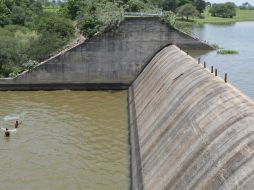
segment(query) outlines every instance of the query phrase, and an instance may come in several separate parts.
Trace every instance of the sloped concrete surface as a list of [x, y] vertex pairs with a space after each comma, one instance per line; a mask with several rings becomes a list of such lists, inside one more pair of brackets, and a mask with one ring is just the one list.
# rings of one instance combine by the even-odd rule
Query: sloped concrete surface
[[200, 65], [192, 58], [175, 46], [168, 46], [158, 53], [134, 82], [129, 89], [130, 127], [132, 150], [131, 149], [132, 163], [132, 190], [159, 190], [165, 189], [180, 190], [213, 190], [217, 189], [224, 190], [239, 189], [254, 190], [254, 184], [254, 103], [231, 85], [216, 77]]

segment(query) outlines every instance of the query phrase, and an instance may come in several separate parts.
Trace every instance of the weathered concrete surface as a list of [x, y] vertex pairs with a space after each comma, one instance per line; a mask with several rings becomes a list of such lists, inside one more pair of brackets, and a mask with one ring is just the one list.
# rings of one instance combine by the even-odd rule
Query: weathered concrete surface
[[138, 75], [146, 64], [157, 51], [169, 44], [177, 44], [179, 47], [187, 49], [211, 49], [211, 47], [187, 35], [167, 26], [159, 21], [159, 18], [127, 18], [115, 32], [106, 32], [93, 37], [82, 44], [64, 53], [42, 63], [36, 67], [20, 75], [12, 80], [0, 80], [0, 90], [23, 89], [23, 90], [40, 89], [62, 89], [66, 88], [73, 89], [107, 89], [126, 88]]
[[192, 58], [181, 51], [175, 46], [169, 46], [158, 53], [139, 76], [129, 89], [130, 127], [132, 150], [132, 190], [152, 190], [171, 189], [184, 190], [193, 189], [197, 190], [234, 189], [241, 189], [254, 190], [254, 103], [233, 87], [211, 73], [200, 65]]

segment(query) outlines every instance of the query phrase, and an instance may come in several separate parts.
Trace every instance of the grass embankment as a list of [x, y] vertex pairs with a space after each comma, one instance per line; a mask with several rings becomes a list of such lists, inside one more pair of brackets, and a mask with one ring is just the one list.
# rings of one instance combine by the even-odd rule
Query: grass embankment
[[214, 17], [209, 14], [209, 9], [206, 9], [204, 13], [201, 15], [204, 17], [203, 19], [199, 18], [192, 18], [187, 21], [188, 20], [183, 20], [179, 18], [176, 21], [175, 26], [180, 29], [184, 31], [188, 32], [188, 31], [190, 27], [196, 24], [196, 25], [209, 24], [228, 24], [236, 22], [249, 21], [254, 21], [254, 10], [243, 10], [237, 9], [236, 17], [230, 18]]
[[200, 24], [208, 23], [215, 24], [227, 24], [236, 22], [247, 21], [254, 21], [254, 10], [245, 10], [237, 9], [236, 16], [232, 18], [225, 18], [217, 17], [213, 17], [209, 14], [209, 10], [207, 8], [203, 14], [204, 18], [204, 19], [195, 18], [194, 21], [195, 23]]

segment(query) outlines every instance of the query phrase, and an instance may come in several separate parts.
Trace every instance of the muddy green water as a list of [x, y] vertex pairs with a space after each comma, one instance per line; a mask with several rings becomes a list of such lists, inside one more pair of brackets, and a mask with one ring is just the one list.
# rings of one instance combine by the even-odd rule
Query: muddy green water
[[0, 92], [0, 123], [1, 127], [6, 127], [13, 128], [14, 119], [18, 118], [23, 121], [21, 126], [16, 133], [12, 133], [9, 138], [4, 136], [4, 131], [1, 130], [0, 137], [0, 189], [13, 190], [108, 190], [125, 190], [129, 189], [129, 159], [127, 111], [127, 91], [115, 92], [88, 92], [56, 91], [54, 92]]

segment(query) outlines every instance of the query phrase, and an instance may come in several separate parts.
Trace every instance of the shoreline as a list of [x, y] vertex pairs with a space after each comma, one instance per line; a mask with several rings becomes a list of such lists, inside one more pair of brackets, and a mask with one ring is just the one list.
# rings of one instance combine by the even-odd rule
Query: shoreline
[[178, 19], [176, 21], [176, 25], [178, 25], [184, 28], [187, 27], [191, 27], [191, 26], [207, 24], [222, 25], [233, 24], [237, 22], [254, 22], [254, 10], [243, 10], [237, 9], [237, 13], [235, 17], [231, 18], [213, 17], [209, 14], [209, 10], [207, 8], [203, 14], [202, 12], [203, 19], [199, 18], [195, 18], [189, 19], [189, 21]]

